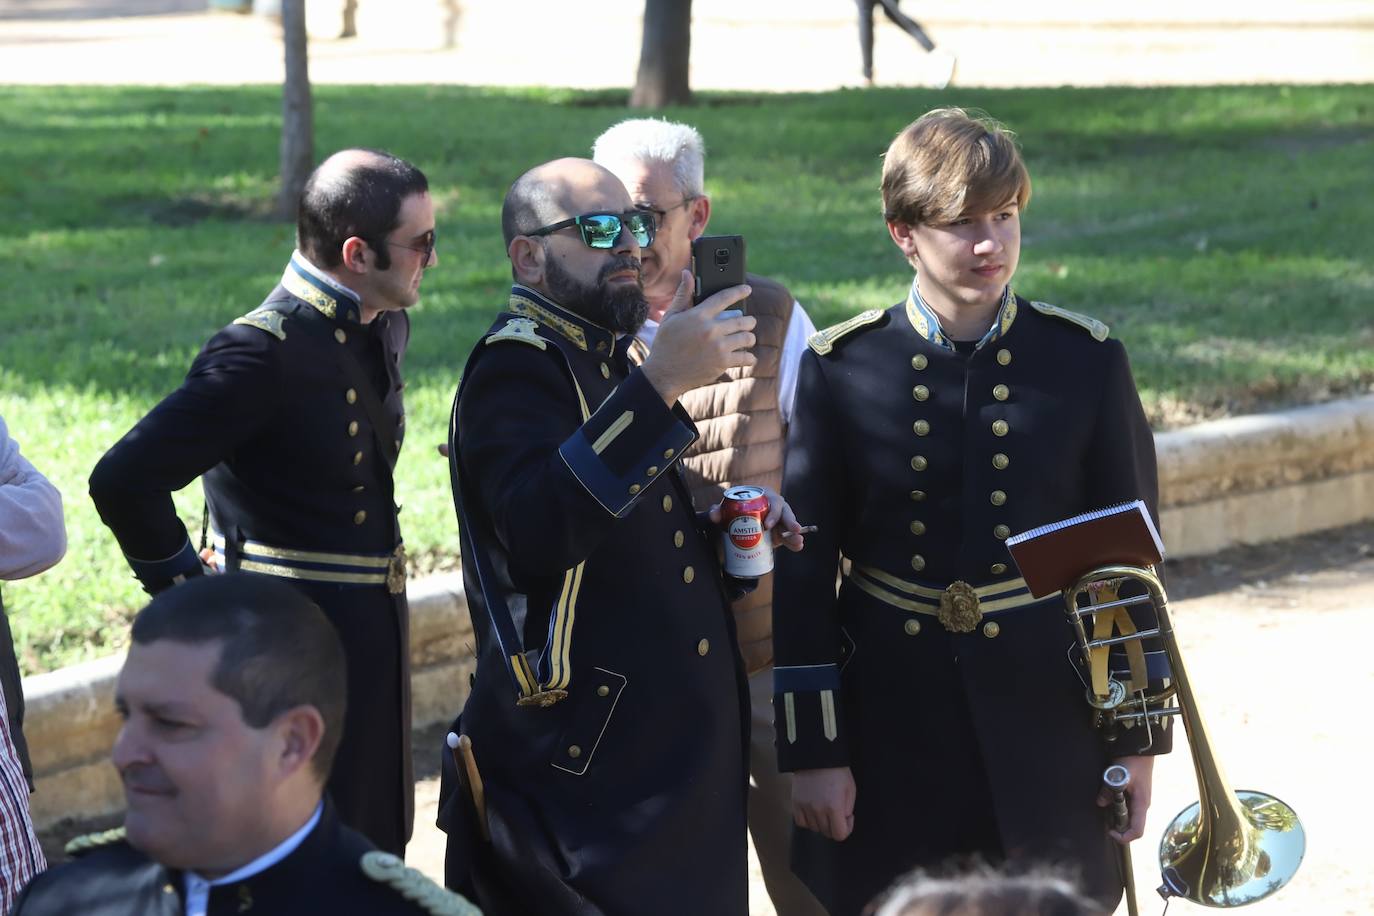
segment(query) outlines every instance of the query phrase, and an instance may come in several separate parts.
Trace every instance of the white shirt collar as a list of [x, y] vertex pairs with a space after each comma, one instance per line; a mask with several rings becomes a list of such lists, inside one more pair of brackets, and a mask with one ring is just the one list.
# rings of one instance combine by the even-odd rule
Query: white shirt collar
[[281, 843], [268, 852], [229, 874], [213, 880], [208, 880], [188, 869], [184, 874], [184, 883], [186, 895], [186, 916], [203, 916], [207, 911], [209, 888], [238, 883], [264, 871], [277, 864], [297, 849], [321, 820], [323, 809], [323, 801], [321, 801], [305, 824]]
[[298, 250], [294, 250], [291, 258], [296, 264], [326, 285], [349, 296], [353, 301], [361, 303], [361, 298], [359, 294], [319, 268]]

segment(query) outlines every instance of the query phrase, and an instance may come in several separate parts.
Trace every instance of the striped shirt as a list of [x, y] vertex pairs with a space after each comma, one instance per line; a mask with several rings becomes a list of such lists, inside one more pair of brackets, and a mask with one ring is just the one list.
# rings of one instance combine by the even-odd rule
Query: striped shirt
[[46, 861], [32, 826], [28, 802], [29, 789], [10, 734], [3, 693], [0, 691], [0, 912], [8, 913], [20, 891], [35, 876], [46, 868]]

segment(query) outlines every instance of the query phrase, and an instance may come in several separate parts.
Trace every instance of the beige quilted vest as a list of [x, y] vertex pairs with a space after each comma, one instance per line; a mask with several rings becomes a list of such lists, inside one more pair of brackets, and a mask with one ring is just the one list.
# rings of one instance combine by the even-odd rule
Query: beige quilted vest
[[[765, 485], [779, 492], [782, 478], [785, 431], [778, 403], [780, 359], [794, 301], [787, 289], [774, 281], [749, 274], [747, 280], [753, 290], [745, 311], [756, 318], [754, 353], [758, 360], [752, 368], [730, 370], [717, 382], [689, 391], [680, 401], [698, 426], [700, 437], [683, 457], [682, 466], [696, 506], [700, 511], [719, 501], [725, 489], [740, 484]], [[773, 661], [771, 616], [772, 574], [762, 578], [757, 589], [733, 604], [740, 647], [748, 673], [752, 674], [771, 666]], [[642, 353], [642, 348], [635, 348], [631, 355]]]

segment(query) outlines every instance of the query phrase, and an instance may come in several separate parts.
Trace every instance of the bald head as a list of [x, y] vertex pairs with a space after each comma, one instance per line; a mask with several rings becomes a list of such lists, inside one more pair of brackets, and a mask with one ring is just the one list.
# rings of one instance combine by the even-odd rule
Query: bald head
[[503, 236], [508, 250], [513, 239], [541, 227], [584, 213], [596, 211], [620, 212], [631, 209], [632, 203], [624, 187], [614, 174], [591, 160], [571, 157], [550, 161], [528, 170], [513, 183], [504, 200], [502, 211]]
[[390, 255], [382, 241], [398, 226], [400, 207], [407, 197], [428, 191], [427, 179], [421, 171], [406, 161], [380, 150], [354, 148], [336, 152], [324, 160], [306, 180], [298, 209], [297, 246], [313, 264], [327, 271], [341, 264], [343, 243], [350, 237], [362, 238], [376, 251], [378, 268], [385, 270], [390, 266]]

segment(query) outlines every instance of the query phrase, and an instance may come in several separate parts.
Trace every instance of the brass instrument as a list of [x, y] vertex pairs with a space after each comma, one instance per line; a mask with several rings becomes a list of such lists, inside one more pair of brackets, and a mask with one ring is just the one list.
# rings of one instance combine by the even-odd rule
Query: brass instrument
[[[1187, 733], [1200, 797], [1172, 820], [1161, 841], [1159, 859], [1164, 884], [1157, 890], [1163, 898], [1177, 896], [1205, 906], [1234, 907], [1258, 901], [1282, 888], [1295, 875], [1305, 852], [1305, 832], [1295, 812], [1277, 797], [1256, 791], [1232, 791], [1212, 750], [1210, 739], [1196, 703], [1176, 639], [1163, 586], [1152, 568], [1110, 565], [1090, 571], [1064, 592], [1066, 608], [1084, 662], [1091, 671], [1095, 656], [1100, 667], [1109, 648], [1159, 636], [1171, 668], [1172, 686], [1148, 696], [1141, 685], [1133, 693], [1108, 673], [1105, 692], [1089, 687], [1089, 702], [1095, 709], [1098, 722], [1110, 735], [1118, 724], [1132, 723], [1147, 729], [1162, 725], [1166, 716], [1179, 715]], [[1121, 636], [1104, 635], [1097, 614], [1144, 603], [1153, 605], [1158, 627], [1137, 632], [1126, 622]], [[1133, 582], [1144, 586], [1145, 594], [1116, 598], [1118, 584]], [[1126, 886], [1128, 905], [1134, 910], [1133, 888]], [[1122, 846], [1125, 869], [1129, 870], [1129, 850]], [[1176, 696], [1178, 706], [1163, 706]], [[1090, 635], [1085, 620], [1094, 624]]]

